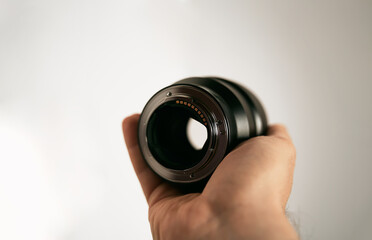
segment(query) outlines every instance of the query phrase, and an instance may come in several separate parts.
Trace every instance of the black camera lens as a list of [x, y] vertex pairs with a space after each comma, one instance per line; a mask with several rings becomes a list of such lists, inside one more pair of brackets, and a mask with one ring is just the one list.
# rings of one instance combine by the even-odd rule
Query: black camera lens
[[[161, 177], [169, 181], [179, 183], [191, 183], [205, 180], [210, 176], [225, 156], [239, 143], [249, 138], [260, 135], [265, 134], [267, 127], [267, 119], [263, 107], [256, 97], [249, 90], [238, 84], [221, 78], [211, 77], [193, 77], [181, 80], [157, 92], [147, 103], [140, 117], [138, 131], [140, 149], [145, 160], [153, 171]], [[206, 140], [201, 145], [197, 146], [190, 141], [187, 131], [190, 122], [198, 123], [200, 131], [206, 132]]]
[[168, 102], [158, 107], [151, 116], [147, 125], [147, 143], [151, 153], [158, 162], [166, 168], [179, 170], [188, 169], [196, 165], [206, 153], [208, 147], [206, 143], [201, 150], [198, 150], [193, 147], [190, 142], [187, 135], [187, 125], [191, 118], [201, 122], [202, 122], [197, 112], [187, 105], [190, 104], [185, 101], [186, 105], [185, 106], [183, 101], [175, 100], [177, 101]]

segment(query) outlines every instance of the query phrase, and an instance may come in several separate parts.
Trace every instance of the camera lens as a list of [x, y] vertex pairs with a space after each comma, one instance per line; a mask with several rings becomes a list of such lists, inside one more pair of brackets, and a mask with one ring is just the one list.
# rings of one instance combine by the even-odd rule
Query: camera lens
[[[221, 78], [211, 77], [194, 77], [181, 80], [157, 92], [147, 103], [140, 117], [138, 131], [140, 149], [145, 160], [153, 171], [161, 177], [169, 181], [179, 183], [190, 183], [203, 181], [210, 176], [225, 156], [239, 143], [254, 136], [265, 134], [267, 127], [267, 119], [263, 107], [257, 98], [248, 90], [239, 84]], [[196, 145], [190, 138], [188, 129], [191, 124], [196, 124], [198, 131], [206, 132], [206, 140]]]
[[181, 170], [190, 168], [196, 165], [206, 153], [208, 145], [205, 143], [201, 150], [195, 149], [191, 144], [187, 136], [186, 127], [191, 118], [201, 122], [201, 120], [197, 112], [191, 108], [191, 103], [177, 100], [176, 101], [168, 102], [160, 106], [154, 112], [150, 118], [147, 127], [147, 141], [149, 148], [155, 159], [162, 165], [167, 168]]

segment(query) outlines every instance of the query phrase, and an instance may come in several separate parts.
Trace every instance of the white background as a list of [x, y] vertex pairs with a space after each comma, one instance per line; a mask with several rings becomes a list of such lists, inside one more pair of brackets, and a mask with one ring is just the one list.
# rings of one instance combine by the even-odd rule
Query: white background
[[370, 239], [372, 234], [372, 160], [371, 156], [372, 114], [372, 1], [353, 0], [278, 1], [146, 0], [127, 1], [119, 0], [70, 0], [58, 1], [36, 0], [0, 0], [0, 239], [74, 240], [79, 239], [151, 239], [147, 216], [147, 206], [126, 151], [121, 132], [121, 121], [127, 115], [141, 111], [145, 103], [157, 90], [185, 77], [215, 75], [236, 80], [254, 91], [265, 105], [271, 123], [280, 122], [287, 125], [293, 137], [298, 153], [293, 191], [288, 207], [303, 239]]

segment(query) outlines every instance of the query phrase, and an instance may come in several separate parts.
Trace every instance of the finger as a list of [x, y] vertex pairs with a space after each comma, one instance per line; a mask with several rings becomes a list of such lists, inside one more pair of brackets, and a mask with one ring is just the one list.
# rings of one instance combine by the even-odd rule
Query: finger
[[270, 128], [268, 130], [268, 136], [276, 137], [282, 139], [284, 139], [287, 143], [285, 149], [284, 147], [280, 149], [284, 150], [286, 149], [290, 157], [288, 158], [290, 161], [290, 165], [293, 169], [294, 168], [296, 156], [296, 150], [291, 138], [286, 127], [284, 125], [278, 124], [277, 124], [270, 126]]
[[274, 124], [269, 127], [267, 134], [269, 136], [273, 136], [281, 138], [287, 140], [292, 141], [290, 136], [288, 132], [286, 127], [284, 125], [280, 124]]
[[139, 149], [137, 131], [138, 126], [139, 114], [135, 114], [131, 116], [124, 119], [122, 126], [125, 140], [130, 158], [133, 166], [142, 188], [146, 198], [147, 202], [151, 205], [158, 201], [162, 199], [176, 194], [175, 189], [165, 182], [150, 169], [144, 160]]

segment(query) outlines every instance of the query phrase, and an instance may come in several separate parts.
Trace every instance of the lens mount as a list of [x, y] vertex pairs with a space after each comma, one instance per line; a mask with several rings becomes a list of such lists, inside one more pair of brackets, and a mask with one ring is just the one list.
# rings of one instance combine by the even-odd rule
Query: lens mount
[[[210, 176], [228, 152], [240, 142], [251, 137], [264, 134], [267, 126], [266, 116], [262, 106], [256, 97], [249, 91], [240, 85], [224, 79], [211, 77], [200, 78], [194, 77], [179, 81], [157, 92], [147, 103], [140, 117], [138, 131], [140, 149], [145, 160], [152, 170], [161, 177], [169, 181], [179, 183], [190, 183], [200, 181]], [[201, 149], [196, 149], [190, 144], [186, 134], [186, 125], [191, 118], [206, 127], [207, 139]]]

